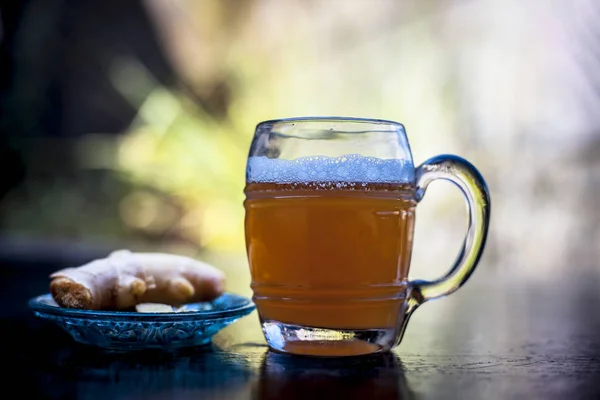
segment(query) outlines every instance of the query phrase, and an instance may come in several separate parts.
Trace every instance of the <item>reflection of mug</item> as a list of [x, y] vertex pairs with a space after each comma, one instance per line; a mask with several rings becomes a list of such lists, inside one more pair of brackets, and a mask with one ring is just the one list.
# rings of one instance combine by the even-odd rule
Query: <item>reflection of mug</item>
[[[263, 122], [257, 126], [247, 165], [246, 208], [246, 243], [252, 278], [252, 289], [266, 339], [272, 349], [295, 354], [330, 356], [360, 355], [388, 350], [399, 343], [410, 314], [425, 301], [452, 293], [466, 281], [476, 266], [484, 247], [489, 223], [490, 199], [484, 180], [476, 169], [464, 159], [448, 155], [434, 157], [415, 169], [403, 125], [389, 121], [343, 118], [298, 118]], [[449, 180], [459, 187], [467, 200], [469, 212], [469, 225], [464, 244], [454, 265], [445, 277], [434, 282], [408, 281], [416, 206], [430, 182], [439, 178]]]
[[297, 399], [324, 398], [328, 397], [347, 400], [356, 399], [399, 399], [408, 400], [416, 398], [407, 382], [401, 361], [395, 354], [391, 353], [369, 355], [365, 357], [347, 358], [314, 359], [306, 357], [294, 358], [284, 355], [268, 352], [263, 359], [260, 371], [260, 375], [253, 388], [252, 399], [258, 400], [281, 399]]

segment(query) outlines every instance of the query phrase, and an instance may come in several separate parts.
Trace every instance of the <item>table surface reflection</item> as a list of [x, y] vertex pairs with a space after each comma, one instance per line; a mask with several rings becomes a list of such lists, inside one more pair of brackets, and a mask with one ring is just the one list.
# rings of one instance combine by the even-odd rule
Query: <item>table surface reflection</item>
[[[19, 264], [5, 260], [2, 265], [2, 329], [5, 390], [15, 388], [21, 396], [37, 398], [129, 399], [198, 398], [255, 399], [358, 398], [430, 399], [525, 398], [561, 399], [570, 398], [600, 398], [600, 284], [598, 271], [593, 268], [582, 268], [575, 274], [533, 281], [520, 279], [496, 269], [481, 270], [458, 292], [446, 298], [423, 305], [412, 318], [402, 344], [391, 353], [363, 357], [322, 359], [290, 356], [268, 351], [260, 330], [256, 311], [218, 333], [211, 345], [174, 354], [148, 353], [112, 354], [75, 344], [68, 335], [54, 325], [35, 318], [26, 306], [27, 299], [47, 290], [47, 273], [57, 268], [58, 264]], [[229, 290], [249, 296], [248, 275], [232, 263], [227, 277], [233, 276]]]

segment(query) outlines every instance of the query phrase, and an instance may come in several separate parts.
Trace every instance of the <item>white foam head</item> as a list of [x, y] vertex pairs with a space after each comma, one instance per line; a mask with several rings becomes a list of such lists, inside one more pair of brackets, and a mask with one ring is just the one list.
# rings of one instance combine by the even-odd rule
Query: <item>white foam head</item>
[[265, 157], [249, 157], [246, 176], [248, 182], [263, 183], [294, 183], [327, 182], [381, 183], [410, 183], [414, 181], [414, 167], [411, 161], [392, 159], [382, 159], [353, 154], [334, 158], [323, 156], [304, 157], [292, 160], [278, 159], [272, 159]]

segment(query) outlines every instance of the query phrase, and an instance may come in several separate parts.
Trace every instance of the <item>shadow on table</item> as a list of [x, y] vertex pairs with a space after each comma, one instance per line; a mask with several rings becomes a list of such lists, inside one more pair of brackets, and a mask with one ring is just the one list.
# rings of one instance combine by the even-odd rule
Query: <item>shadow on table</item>
[[253, 388], [252, 398], [257, 400], [270, 399], [295, 399], [334, 398], [347, 399], [417, 399], [416, 395], [411, 391], [404, 374], [404, 369], [400, 359], [397, 355], [390, 353], [367, 356], [343, 358], [314, 358], [293, 356], [271, 352], [266, 352], [260, 368], [260, 375]]
[[13, 348], [6, 348], [6, 353], [10, 353], [11, 364], [7, 382], [20, 381], [18, 386], [21, 393], [37, 398], [82, 398], [95, 399], [143, 398], [147, 399], [186, 396], [201, 398], [211, 398], [225, 393], [236, 399], [237, 394], [247, 391], [256, 373], [244, 359], [231, 356], [212, 345], [170, 353], [155, 351], [146, 351], [126, 353], [109, 353], [95, 348], [74, 343], [68, 335], [57, 328], [45, 322], [32, 321], [28, 326], [16, 327], [14, 321], [11, 328], [13, 339], [22, 336]]

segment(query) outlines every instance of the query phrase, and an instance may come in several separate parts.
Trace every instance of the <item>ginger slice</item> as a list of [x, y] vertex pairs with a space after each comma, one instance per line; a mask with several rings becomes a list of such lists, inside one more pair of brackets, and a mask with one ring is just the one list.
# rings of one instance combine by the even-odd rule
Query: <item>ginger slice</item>
[[225, 284], [225, 274], [212, 266], [188, 257], [163, 253], [134, 253], [127, 250], [120, 250], [110, 254], [107, 258], [96, 260], [77, 268], [67, 268], [51, 274], [50, 290], [55, 301], [62, 307], [99, 310], [126, 309], [142, 303], [157, 303], [176, 306], [191, 302], [212, 300], [223, 293]]
[[135, 306], [137, 312], [146, 313], [167, 313], [174, 312], [173, 306], [165, 304], [155, 303], [140, 303]]

